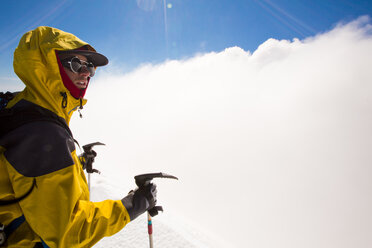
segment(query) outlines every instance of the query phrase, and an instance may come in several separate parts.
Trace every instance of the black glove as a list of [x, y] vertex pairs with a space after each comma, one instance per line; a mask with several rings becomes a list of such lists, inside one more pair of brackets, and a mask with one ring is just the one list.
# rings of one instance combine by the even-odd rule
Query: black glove
[[133, 191], [129, 192], [129, 194], [121, 200], [123, 204], [127, 210], [129, 214], [131, 221], [133, 220], [148, 210], [154, 207], [156, 204], [157, 199], [156, 198], [157, 191], [156, 186], [155, 184], [150, 184], [145, 186], [144, 186]]

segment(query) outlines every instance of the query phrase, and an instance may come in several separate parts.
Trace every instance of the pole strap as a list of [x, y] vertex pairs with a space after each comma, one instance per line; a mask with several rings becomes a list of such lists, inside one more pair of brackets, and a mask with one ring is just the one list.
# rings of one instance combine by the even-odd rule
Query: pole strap
[[10, 224], [5, 227], [4, 231], [6, 235], [6, 237], [9, 237], [24, 221], [25, 223], [25, 219], [24, 215], [21, 216], [13, 220]]

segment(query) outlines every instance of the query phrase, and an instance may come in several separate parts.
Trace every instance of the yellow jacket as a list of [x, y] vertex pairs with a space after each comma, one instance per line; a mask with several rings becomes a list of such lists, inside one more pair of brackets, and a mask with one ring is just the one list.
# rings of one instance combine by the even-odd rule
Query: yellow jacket
[[[24, 194], [32, 185], [36, 179], [36, 186], [26, 198], [16, 203], [0, 207], [0, 222], [6, 225], [24, 214], [25, 220], [9, 237], [5, 247], [34, 247], [36, 243], [43, 242], [47, 247], [56, 248], [91, 247], [103, 237], [113, 235], [124, 227], [130, 220], [128, 213], [120, 200], [108, 200], [101, 202], [90, 202], [87, 182], [76, 152], [73, 139], [66, 130], [54, 123], [38, 121], [23, 125], [0, 138], [0, 200], [11, 200]], [[14, 55], [14, 70], [27, 87], [8, 104], [7, 108], [21, 108], [28, 105], [35, 105], [53, 112], [69, 123], [72, 114], [80, 105], [80, 100], [73, 97], [63, 84], [57, 62], [56, 51], [76, 49], [86, 45], [92, 50], [93, 48], [73, 35], [50, 27], [40, 27], [23, 35]], [[61, 93], [66, 93], [67, 97], [63, 97]]]

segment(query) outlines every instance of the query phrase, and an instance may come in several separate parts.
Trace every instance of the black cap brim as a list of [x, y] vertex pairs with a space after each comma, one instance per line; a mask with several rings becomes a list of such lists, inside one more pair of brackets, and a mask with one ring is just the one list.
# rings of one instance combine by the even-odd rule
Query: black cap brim
[[105, 56], [99, 53], [93, 51], [87, 50], [69, 50], [65, 51], [59, 51], [60, 54], [79, 54], [84, 56], [97, 67], [100, 66], [104, 66], [108, 64], [108, 58]]

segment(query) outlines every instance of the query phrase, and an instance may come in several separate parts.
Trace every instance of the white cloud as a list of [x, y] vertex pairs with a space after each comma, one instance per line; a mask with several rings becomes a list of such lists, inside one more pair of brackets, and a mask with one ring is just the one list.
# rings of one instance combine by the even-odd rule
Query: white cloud
[[24, 85], [19, 78], [15, 77], [0, 77], [1, 85], [0, 91], [4, 92], [8, 91], [12, 92], [16, 91], [20, 91], [23, 90], [24, 86]]
[[97, 148], [99, 154], [96, 165], [108, 179], [106, 183], [120, 188], [111, 195], [121, 197], [134, 186], [133, 176], [140, 173], [161, 171], [177, 175], [181, 181], [157, 180], [159, 199], [168, 214], [189, 220], [229, 242], [232, 247], [315, 247], [322, 248], [371, 247], [372, 198], [371, 161], [372, 133], [372, 75], [369, 68], [372, 63], [372, 29], [368, 17], [362, 17], [351, 23], [339, 25], [330, 31], [304, 40], [282, 41], [270, 39], [252, 53], [237, 47], [228, 48], [222, 52], [205, 54], [181, 61], [170, 61], [157, 65], [145, 65], [130, 73], [123, 75], [105, 73], [94, 79], [87, 94], [88, 103], [83, 112], [85, 118], [71, 122], [75, 136], [82, 144], [98, 140], [107, 144], [106, 148]]

